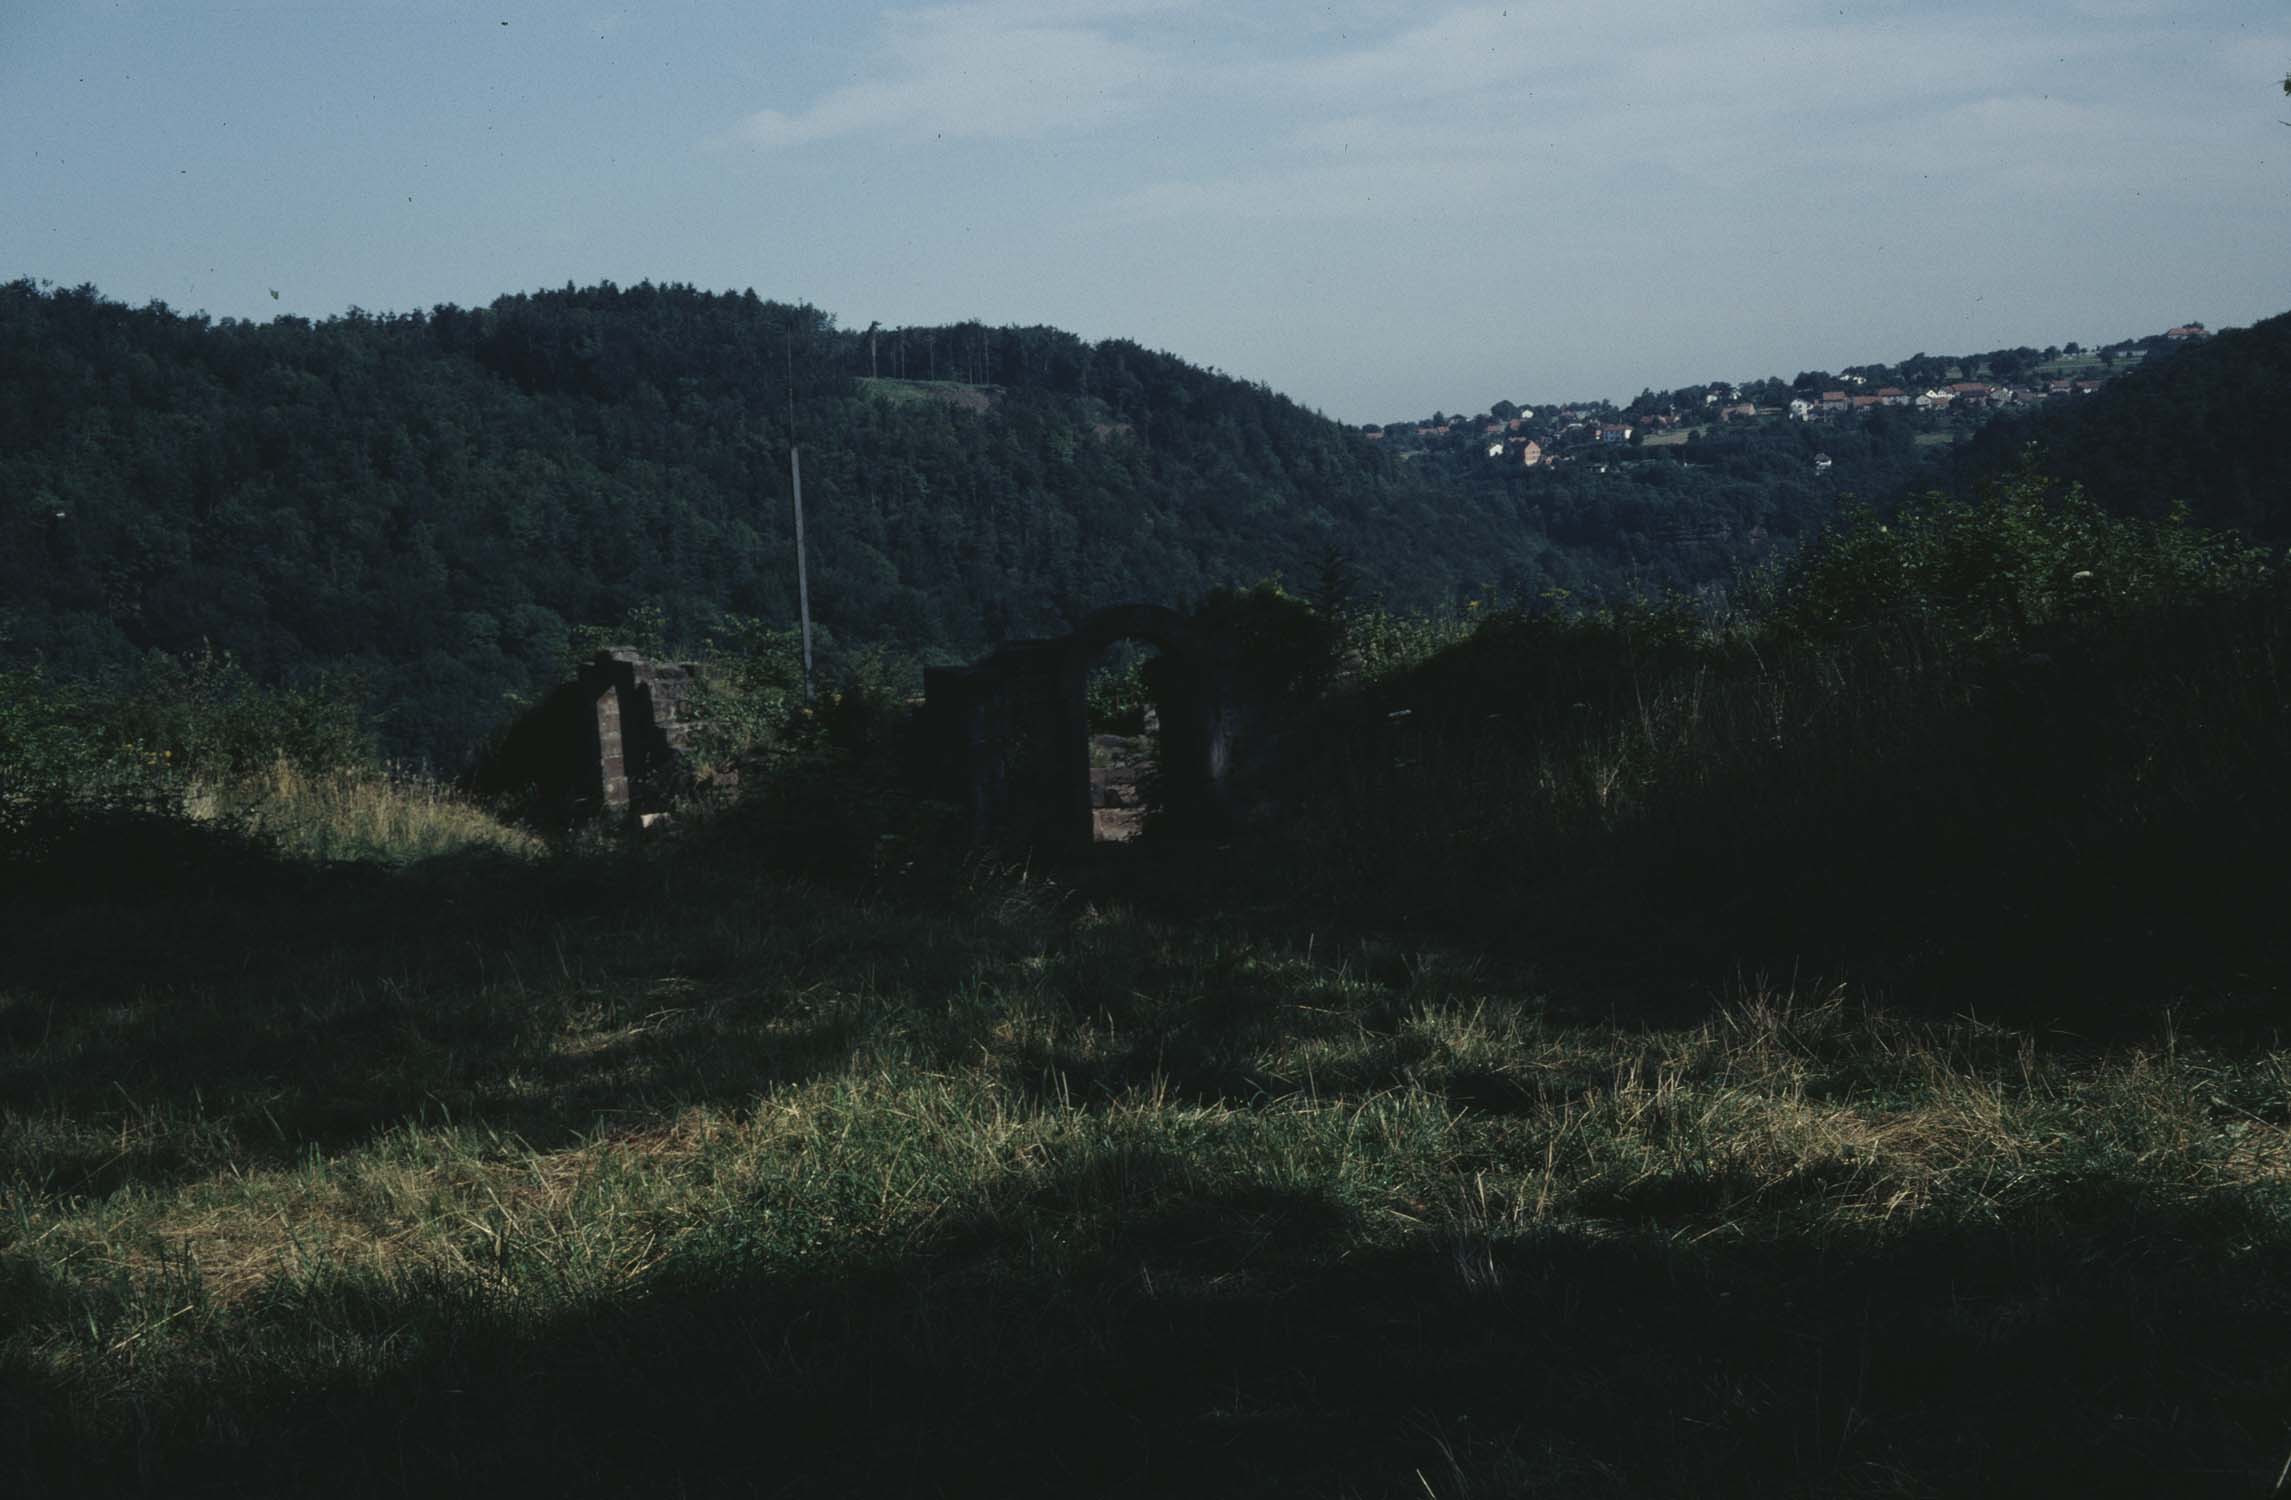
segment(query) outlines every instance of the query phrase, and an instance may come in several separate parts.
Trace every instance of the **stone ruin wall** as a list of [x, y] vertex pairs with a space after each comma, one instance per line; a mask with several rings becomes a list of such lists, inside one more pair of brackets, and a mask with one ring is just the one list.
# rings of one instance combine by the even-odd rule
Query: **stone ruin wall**
[[974, 841], [1054, 842], [1067, 814], [1054, 751], [1068, 727], [1060, 690], [1063, 645], [1056, 641], [1030, 641], [1009, 644], [973, 666], [926, 669], [925, 776], [941, 794], [964, 805]]
[[513, 722], [484, 756], [470, 778], [475, 791], [520, 805], [526, 816], [558, 824], [601, 816], [634, 819], [663, 810], [690, 781], [689, 751], [694, 731], [700, 670], [695, 664], [652, 661], [630, 647], [607, 647]]
[[[1266, 792], [1265, 759], [1282, 738], [1211, 641], [1199, 640], [1184, 617], [1158, 606], [1126, 605], [1099, 611], [1070, 636], [1007, 643], [970, 666], [927, 669], [925, 703], [911, 743], [915, 780], [964, 807], [974, 843], [1051, 848], [1086, 845], [1106, 821], [1137, 823], [1137, 773], [1092, 776], [1085, 696], [1089, 667], [1113, 641], [1138, 638], [1160, 647], [1171, 667], [1158, 700], [1161, 758], [1154, 771], [1161, 812], [1175, 832], [1217, 833], [1245, 823]], [[530, 805], [559, 817], [647, 819], [688, 788], [701, 670], [696, 664], [653, 661], [629, 647], [607, 647], [511, 728], [480, 780], [480, 789], [527, 797]]]
[[688, 752], [695, 725], [692, 713], [699, 674], [698, 664], [653, 662], [631, 648], [615, 647], [600, 650], [576, 680], [577, 697], [589, 705], [588, 745], [595, 769], [582, 777], [598, 810], [609, 816], [661, 812], [688, 776]]
[[1174, 830], [1200, 834], [1230, 827], [1242, 811], [1233, 777], [1235, 735], [1251, 716], [1234, 698], [1235, 680], [1213, 642], [1201, 641], [1183, 616], [1158, 606], [1135, 604], [1101, 609], [1070, 636], [1005, 644], [970, 666], [927, 670], [923, 729], [924, 770], [943, 795], [966, 805], [973, 841], [1011, 846], [1064, 847], [1090, 844], [1109, 789], [1091, 776], [1085, 695], [1090, 664], [1114, 641], [1136, 638], [1159, 647], [1171, 665], [1160, 710], [1163, 763], [1156, 768], [1163, 813]]

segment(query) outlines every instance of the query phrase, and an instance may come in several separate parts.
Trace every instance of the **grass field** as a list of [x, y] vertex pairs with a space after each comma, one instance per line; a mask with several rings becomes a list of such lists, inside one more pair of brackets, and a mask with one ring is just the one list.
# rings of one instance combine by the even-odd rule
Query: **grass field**
[[2113, 367], [2100, 359], [2096, 352], [2076, 355], [2066, 355], [2039, 363], [2031, 371], [2031, 379], [2073, 379], [2108, 375], [2136, 365], [2137, 361], [2126, 361]]
[[1719, 976], [1660, 997], [1661, 1024], [1603, 1013], [1569, 964], [1218, 916], [1229, 893], [1139, 860], [1043, 875], [971, 863], [917, 887], [805, 883], [763, 869], [733, 823], [645, 852], [528, 861], [479, 848], [405, 869], [282, 862], [219, 884], [188, 855], [177, 886], [137, 902], [51, 903], [0, 994], [0, 1467], [10, 1493], [424, 1493], [501, 1485], [596, 1493], [1671, 1494], [2262, 1493], [2291, 1449], [2291, 1382], [2279, 1341], [2291, 1288], [2291, 1052], [2178, 1036], [2168, 1015], [2128, 1042], [1894, 1012], [1844, 981]]
[[895, 403], [938, 402], [983, 412], [992, 404], [993, 388], [985, 385], [947, 380], [911, 380], [886, 377], [863, 377], [856, 382], [861, 394]]

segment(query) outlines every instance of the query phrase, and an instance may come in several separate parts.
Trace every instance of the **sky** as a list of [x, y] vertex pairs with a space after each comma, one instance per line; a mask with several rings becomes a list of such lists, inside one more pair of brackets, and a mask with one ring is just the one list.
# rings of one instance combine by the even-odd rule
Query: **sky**
[[2291, 5], [2282, 0], [1622, 0], [1459, 5], [1352, 0], [953, 0], [949, 3], [526, 4], [521, 0], [0, 0], [0, 279], [29, 277], [226, 318], [413, 310], [574, 282], [681, 282], [815, 304], [849, 327], [979, 319], [1139, 340], [1357, 423], [1665, 388], [1905, 357], [2144, 335], [2190, 319], [2230, 327], [2291, 309]]

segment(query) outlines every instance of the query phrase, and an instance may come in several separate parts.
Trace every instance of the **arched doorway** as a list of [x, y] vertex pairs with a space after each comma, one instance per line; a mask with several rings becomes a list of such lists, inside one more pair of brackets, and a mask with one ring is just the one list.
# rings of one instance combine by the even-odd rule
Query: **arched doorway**
[[1157, 798], [1160, 721], [1159, 692], [1169, 674], [1165, 658], [1149, 643], [1125, 640], [1115, 642], [1087, 669], [1085, 690], [1093, 841], [1100, 844], [1130, 842], [1144, 833], [1148, 814]]
[[1090, 670], [1119, 641], [1156, 653], [1149, 674], [1156, 720], [1153, 775], [1155, 827], [1175, 833], [1207, 832], [1222, 826], [1223, 724], [1222, 677], [1183, 616], [1160, 606], [1133, 604], [1101, 609], [1069, 637], [1005, 643], [973, 666], [926, 671], [926, 743], [941, 769], [940, 782], [968, 804], [974, 839], [983, 842], [1074, 848], [1091, 846], [1096, 832], [1088, 693]]
[[[1198, 833], [1213, 822], [1215, 813], [1214, 694], [1208, 666], [1187, 622], [1173, 610], [1151, 605], [1123, 605], [1095, 612], [1068, 641], [1062, 696], [1070, 708], [1063, 776], [1073, 812], [1068, 826], [1073, 843], [1124, 842], [1143, 831], [1148, 797], [1156, 829]], [[1109, 661], [1121, 667], [1136, 662], [1143, 701], [1135, 705], [1136, 724], [1092, 726], [1090, 687], [1093, 669]]]

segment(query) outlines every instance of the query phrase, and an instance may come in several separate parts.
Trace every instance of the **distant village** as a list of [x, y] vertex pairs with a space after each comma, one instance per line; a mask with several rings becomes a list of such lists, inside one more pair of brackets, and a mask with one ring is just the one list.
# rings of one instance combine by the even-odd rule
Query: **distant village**
[[[2201, 322], [2190, 322], [2156, 334], [2088, 350], [2075, 343], [2043, 350], [2024, 348], [1966, 357], [1913, 356], [1895, 366], [1858, 366], [1840, 373], [1804, 372], [1788, 383], [1776, 378], [1744, 384], [1718, 382], [1661, 393], [1646, 391], [1630, 403], [1579, 402], [1539, 407], [1499, 400], [1488, 412], [1469, 418], [1438, 413], [1426, 420], [1363, 427], [1362, 436], [1410, 456], [1477, 443], [1487, 462], [1516, 467], [1555, 467], [1623, 449], [1682, 445], [1731, 424], [1786, 422], [1833, 425], [1886, 409], [1912, 414], [1930, 440], [1946, 442], [2001, 411], [2091, 395], [2120, 373], [2157, 354], [2211, 335]], [[1815, 468], [1829, 468], [1827, 456], [1815, 455]]]

